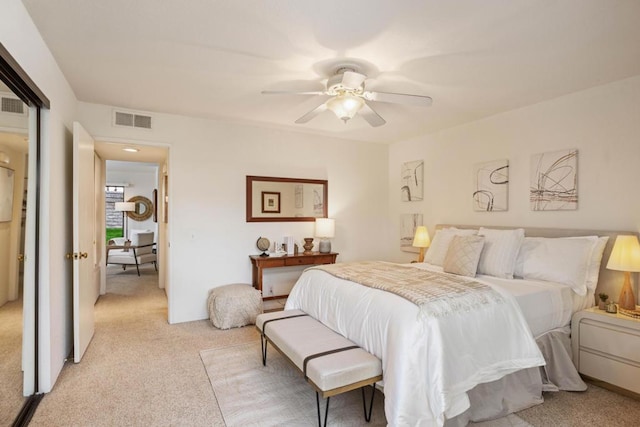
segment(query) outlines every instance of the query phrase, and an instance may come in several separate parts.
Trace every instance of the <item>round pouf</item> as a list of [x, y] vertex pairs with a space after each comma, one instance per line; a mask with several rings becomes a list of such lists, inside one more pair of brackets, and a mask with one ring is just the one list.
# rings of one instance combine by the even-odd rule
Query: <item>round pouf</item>
[[258, 314], [262, 313], [262, 296], [260, 291], [247, 284], [230, 284], [211, 289], [208, 298], [208, 309], [211, 321], [214, 326], [220, 329], [228, 329], [247, 325], [254, 324]]

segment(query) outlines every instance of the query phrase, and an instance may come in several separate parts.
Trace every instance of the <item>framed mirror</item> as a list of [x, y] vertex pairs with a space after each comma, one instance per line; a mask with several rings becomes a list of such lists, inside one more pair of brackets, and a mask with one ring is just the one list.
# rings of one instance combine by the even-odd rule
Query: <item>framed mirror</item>
[[316, 218], [327, 217], [328, 211], [327, 205], [328, 189], [328, 181], [324, 180], [251, 176], [246, 176], [246, 222], [278, 222], [301, 221], [315, 221]]
[[152, 217], [153, 211], [153, 203], [147, 198], [143, 196], [134, 196], [127, 201], [135, 203], [135, 211], [127, 211], [127, 216], [133, 220], [138, 221], [143, 221], [148, 219]]

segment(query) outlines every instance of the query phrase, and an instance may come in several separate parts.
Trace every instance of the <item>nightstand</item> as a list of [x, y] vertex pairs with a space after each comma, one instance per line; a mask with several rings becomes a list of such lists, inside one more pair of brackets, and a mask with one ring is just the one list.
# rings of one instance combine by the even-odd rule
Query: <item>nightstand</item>
[[575, 313], [572, 319], [572, 349], [574, 364], [580, 373], [592, 379], [599, 380], [640, 395], [640, 319], [617, 314], [608, 313], [595, 307]]

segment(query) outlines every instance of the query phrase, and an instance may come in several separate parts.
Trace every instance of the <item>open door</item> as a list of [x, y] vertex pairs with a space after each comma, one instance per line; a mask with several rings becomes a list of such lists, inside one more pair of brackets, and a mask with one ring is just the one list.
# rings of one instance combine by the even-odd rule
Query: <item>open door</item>
[[91, 135], [77, 122], [73, 122], [73, 277], [73, 316], [74, 338], [74, 362], [79, 363], [93, 336], [95, 327], [94, 310], [95, 296], [93, 271], [95, 262], [95, 222], [94, 147], [94, 141]]

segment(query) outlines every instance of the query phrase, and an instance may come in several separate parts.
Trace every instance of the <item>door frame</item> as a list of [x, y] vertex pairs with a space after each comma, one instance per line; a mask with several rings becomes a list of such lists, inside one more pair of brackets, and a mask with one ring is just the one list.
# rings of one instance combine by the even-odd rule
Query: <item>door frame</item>
[[[170, 282], [170, 227], [172, 215], [169, 213], [167, 223], [163, 223], [163, 216], [158, 208], [158, 234], [157, 239], [158, 259], [158, 269], [159, 273], [158, 286], [164, 289], [167, 297], [167, 320], [171, 324], [172, 288]], [[163, 175], [170, 175], [170, 168], [172, 152], [170, 143], [145, 140], [139, 140], [131, 138], [109, 137], [105, 136], [93, 135], [94, 140], [98, 143], [125, 145], [133, 147], [138, 146], [146, 146], [162, 148], [166, 149], [166, 156], [164, 160], [166, 167], [159, 163], [158, 176], [158, 205], [162, 207], [163, 203], [160, 199], [163, 196], [161, 191]], [[100, 284], [100, 294], [104, 293], [106, 289], [106, 251], [103, 251], [101, 263]], [[104, 188], [106, 184], [106, 160], [119, 160], [117, 159], [100, 157], [103, 168], [102, 178], [101, 193], [100, 197], [104, 200]], [[106, 228], [106, 219], [103, 214], [101, 224], [97, 224], [97, 227]], [[171, 178], [168, 181], [169, 186], [167, 194], [171, 194]], [[168, 203], [169, 209], [172, 204]]]
[[[28, 205], [27, 215], [31, 215], [33, 230], [26, 229], [33, 237], [33, 246], [26, 255], [33, 260], [28, 263], [33, 268], [32, 273], [27, 271], [27, 262], [25, 262], [25, 286], [23, 300], [24, 321], [23, 328], [23, 369], [25, 358], [32, 356], [33, 373], [24, 370], [23, 394], [28, 396], [21, 411], [17, 415], [14, 425], [27, 425], [43, 395], [38, 395], [39, 387], [38, 367], [39, 353], [39, 324], [40, 248], [39, 242], [40, 232], [40, 196], [42, 120], [41, 109], [50, 109], [50, 102], [44, 94], [4, 46], [0, 42], [0, 78], [16, 96], [29, 106], [30, 111], [29, 128], [29, 190], [33, 189], [33, 196], [28, 199], [34, 203]], [[27, 274], [33, 274], [32, 281], [27, 281]]]

